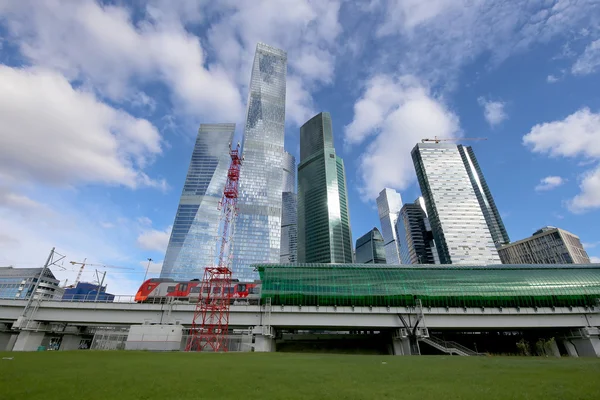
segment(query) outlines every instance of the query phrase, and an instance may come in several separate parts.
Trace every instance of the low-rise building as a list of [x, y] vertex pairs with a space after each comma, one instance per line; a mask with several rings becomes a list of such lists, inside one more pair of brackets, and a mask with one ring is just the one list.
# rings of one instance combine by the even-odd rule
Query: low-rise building
[[[43, 268], [16, 268], [12, 266], [7, 267], [0, 267], [0, 298], [21, 299], [29, 299], [33, 294], [35, 299], [40, 297], [46, 299], [61, 298], [65, 290], [59, 286], [59, 281], [53, 274], [50, 269], [46, 269], [41, 279]], [[40, 282], [34, 294], [33, 291], [39, 278]]]

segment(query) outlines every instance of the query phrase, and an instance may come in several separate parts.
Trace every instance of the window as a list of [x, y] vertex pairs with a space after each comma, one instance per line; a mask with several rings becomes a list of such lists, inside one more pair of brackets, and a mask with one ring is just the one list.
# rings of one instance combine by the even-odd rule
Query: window
[[148, 285], [146, 290], [149, 291], [153, 290], [152, 289], [152, 285]]
[[238, 292], [245, 292], [246, 290], [246, 284], [240, 284], [236, 286], [238, 287], [237, 288]]
[[190, 290], [190, 293], [200, 293], [201, 288], [198, 286], [194, 287], [193, 286]]
[[167, 289], [167, 293], [171, 293], [175, 291], [175, 286], [168, 286]]
[[220, 287], [217, 287], [213, 288], [213, 294], [217, 294], [221, 292]]
[[210, 288], [209, 287], [204, 287], [203, 292], [203, 293], [208, 294], [210, 292]]
[[187, 291], [188, 285], [187, 283], [183, 284], [180, 284], [179, 286], [179, 290], [182, 291]]

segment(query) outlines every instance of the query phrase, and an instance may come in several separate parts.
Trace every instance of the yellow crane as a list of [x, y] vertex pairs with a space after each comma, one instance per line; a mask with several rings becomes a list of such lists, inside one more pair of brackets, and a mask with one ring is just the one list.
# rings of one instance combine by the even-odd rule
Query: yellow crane
[[421, 140], [422, 143], [430, 142], [439, 143], [442, 141], [461, 141], [470, 140], [474, 141], [483, 140], [487, 140], [487, 138], [439, 138], [436, 136], [434, 136], [434, 139], [430, 139], [426, 138]]
[[75, 265], [81, 265], [78, 274], [74, 283], [75, 287], [79, 282], [83, 271], [86, 265], [89, 266], [94, 266], [106, 268], [112, 268], [123, 269], [132, 270], [133, 268], [122, 267], [116, 266], [109, 266], [101, 264], [96, 264], [88, 263], [86, 262], [87, 258], [85, 258], [82, 262], [70, 261], [70, 264]]

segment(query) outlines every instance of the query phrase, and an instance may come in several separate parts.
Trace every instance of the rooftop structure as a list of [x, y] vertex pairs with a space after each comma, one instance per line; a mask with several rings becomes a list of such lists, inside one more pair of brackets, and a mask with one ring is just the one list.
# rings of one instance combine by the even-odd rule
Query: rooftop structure
[[[16, 268], [10, 266], [6, 267], [0, 267], [0, 298], [19, 299], [29, 299], [33, 292], [36, 283], [40, 278], [43, 268]], [[34, 298], [39, 298], [40, 296], [45, 299], [60, 298], [65, 290], [59, 286], [59, 281], [48, 268], [47, 269], [36, 291]]]

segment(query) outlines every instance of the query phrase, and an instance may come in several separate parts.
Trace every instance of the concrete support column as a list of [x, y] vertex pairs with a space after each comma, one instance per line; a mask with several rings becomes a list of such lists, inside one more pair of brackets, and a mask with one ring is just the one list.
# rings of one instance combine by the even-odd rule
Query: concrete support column
[[254, 352], [276, 352], [275, 339], [275, 331], [272, 327], [259, 326], [255, 326], [253, 330], [254, 340]]
[[579, 356], [584, 357], [600, 357], [600, 338], [596, 336], [597, 337], [582, 338], [572, 339], [571, 341], [574, 345], [576, 349]]
[[574, 344], [571, 343], [570, 340], [566, 339], [562, 341], [562, 342], [566, 350], [568, 355], [571, 357], [578, 357], [578, 354]]
[[407, 336], [406, 338], [394, 338], [392, 339], [392, 343], [393, 355], [401, 356], [402, 355], [412, 355], [410, 340]]
[[0, 332], [0, 351], [11, 351], [17, 336], [17, 335], [10, 332]]
[[78, 335], [65, 334], [62, 338], [59, 349], [60, 351], [77, 350], [79, 349], [79, 345], [83, 337]]
[[45, 334], [44, 332], [21, 331], [18, 335], [12, 351], [36, 351], [41, 344], [44, 338]]
[[548, 351], [549, 349], [550, 355], [551, 355], [555, 357], [561, 357], [559, 347], [558, 349], [558, 345], [555, 340], [549, 346]]

